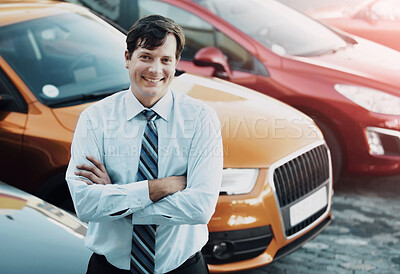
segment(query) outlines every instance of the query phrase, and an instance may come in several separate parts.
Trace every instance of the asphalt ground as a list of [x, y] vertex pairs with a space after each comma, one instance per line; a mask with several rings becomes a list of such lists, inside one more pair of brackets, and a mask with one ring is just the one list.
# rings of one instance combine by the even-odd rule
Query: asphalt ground
[[346, 178], [341, 180], [335, 188], [332, 208], [333, 220], [330, 226], [317, 237], [289, 255], [267, 266], [241, 273], [251, 274], [272, 273], [276, 274], [285, 273], [400, 273], [400, 176], [380, 178]]

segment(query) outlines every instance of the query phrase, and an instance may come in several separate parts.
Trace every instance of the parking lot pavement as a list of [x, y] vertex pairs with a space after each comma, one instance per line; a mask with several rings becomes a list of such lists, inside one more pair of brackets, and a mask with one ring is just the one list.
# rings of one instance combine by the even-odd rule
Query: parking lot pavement
[[369, 179], [365, 178], [344, 178], [336, 188], [333, 203], [333, 211], [334, 219], [330, 226], [320, 235], [293, 253], [267, 266], [242, 273], [250, 274], [273, 273], [382, 273], [400, 273], [400, 176]]

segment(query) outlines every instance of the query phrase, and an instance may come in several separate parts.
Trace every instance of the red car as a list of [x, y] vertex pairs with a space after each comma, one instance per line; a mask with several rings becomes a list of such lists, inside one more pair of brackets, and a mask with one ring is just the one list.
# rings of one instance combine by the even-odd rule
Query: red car
[[350, 33], [376, 42], [394, 49], [400, 51], [400, 0], [367, 0], [355, 5], [346, 6], [346, 5], [308, 10], [304, 11], [309, 15], [322, 22], [338, 28]]
[[[330, 29], [301, 13], [273, 0], [197, 0], [193, 1], [155, 0], [123, 0], [114, 3], [112, 7], [93, 0], [81, 0], [80, 2], [104, 15], [126, 29], [140, 17], [152, 14], [159, 14], [172, 18], [184, 28], [187, 40], [179, 68], [194, 73], [223, 78], [277, 98], [299, 109], [314, 119], [324, 134], [332, 153], [334, 169], [334, 177], [336, 181], [341, 170], [352, 174], [377, 175], [400, 174], [400, 53], [363, 39]], [[251, 108], [240, 111], [251, 112]]]

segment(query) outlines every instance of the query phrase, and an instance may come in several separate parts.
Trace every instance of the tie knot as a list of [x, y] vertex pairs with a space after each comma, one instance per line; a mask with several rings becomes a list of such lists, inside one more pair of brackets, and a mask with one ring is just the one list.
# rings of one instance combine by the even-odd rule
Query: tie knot
[[152, 110], [143, 110], [142, 113], [148, 122], [157, 118], [157, 113]]

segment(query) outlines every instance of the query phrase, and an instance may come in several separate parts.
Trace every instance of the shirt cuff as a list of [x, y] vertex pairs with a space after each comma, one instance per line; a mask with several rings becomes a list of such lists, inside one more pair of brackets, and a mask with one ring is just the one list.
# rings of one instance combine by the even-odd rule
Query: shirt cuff
[[132, 215], [132, 224], [135, 225], [148, 225], [152, 224], [163, 225], [170, 224], [170, 220], [160, 215], [155, 215], [155, 212], [153, 206], [150, 206], [143, 209], [144, 210], [139, 210]]
[[127, 187], [128, 194], [129, 200], [129, 206], [132, 210], [134, 212], [138, 210], [142, 209], [153, 203], [150, 198], [149, 195], [148, 180], [143, 180], [145, 181], [141, 181], [132, 183], [126, 185]]

